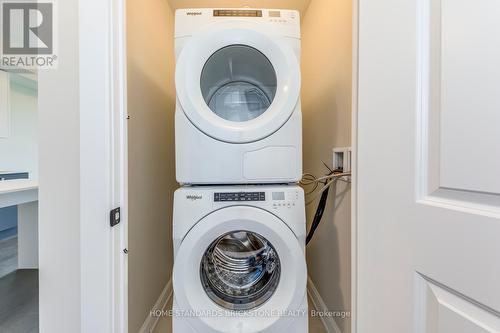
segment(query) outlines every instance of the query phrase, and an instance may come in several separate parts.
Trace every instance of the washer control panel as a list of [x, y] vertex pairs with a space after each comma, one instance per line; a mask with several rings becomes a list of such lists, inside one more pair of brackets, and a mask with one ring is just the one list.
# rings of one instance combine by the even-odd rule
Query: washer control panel
[[286, 208], [290, 209], [296, 205], [296, 201], [299, 199], [299, 195], [298, 191], [274, 191], [271, 193], [272, 199], [272, 205], [273, 209], [277, 209]]
[[249, 201], [265, 201], [266, 197], [265, 192], [214, 192], [214, 202], [228, 202]]
[[246, 204], [254, 206], [265, 207], [269, 209], [281, 211], [284, 210], [292, 210], [296, 207], [300, 206], [300, 200], [303, 200], [299, 190], [295, 189], [273, 189], [262, 191], [261, 189], [238, 191], [231, 191], [227, 189], [220, 189], [223, 191], [214, 191], [212, 195], [213, 200], [212, 202], [218, 207], [222, 206]]

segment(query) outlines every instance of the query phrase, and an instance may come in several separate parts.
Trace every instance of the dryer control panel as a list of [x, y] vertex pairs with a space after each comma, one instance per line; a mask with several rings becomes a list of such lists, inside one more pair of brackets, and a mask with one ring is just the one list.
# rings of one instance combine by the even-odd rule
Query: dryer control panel
[[262, 10], [239, 9], [238, 9], [214, 9], [213, 12], [213, 16], [215, 17], [220, 16], [241, 17], [262, 17]]
[[175, 38], [192, 37], [198, 33], [203, 33], [218, 26], [213, 23], [223, 23], [220, 31], [222, 34], [224, 30], [238, 28], [243, 28], [248, 29], [248, 23], [254, 23], [256, 29], [272, 35], [272, 38], [277, 35], [300, 39], [300, 14], [298, 10], [275, 9], [247, 8], [188, 8], [184, 9], [177, 9], [175, 13]]

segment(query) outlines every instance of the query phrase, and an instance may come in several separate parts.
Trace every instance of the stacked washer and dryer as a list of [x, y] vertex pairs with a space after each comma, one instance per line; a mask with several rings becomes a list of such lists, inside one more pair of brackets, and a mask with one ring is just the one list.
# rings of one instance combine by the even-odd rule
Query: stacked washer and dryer
[[176, 82], [177, 101], [175, 118], [176, 154], [176, 177], [182, 187], [175, 192], [173, 226], [174, 254], [173, 287], [173, 333], [208, 333], [307, 332], [307, 313], [305, 245], [306, 229], [303, 191], [297, 184], [302, 174], [300, 83], [300, 19], [297, 10], [244, 9], [184, 9], [176, 11], [175, 24]]

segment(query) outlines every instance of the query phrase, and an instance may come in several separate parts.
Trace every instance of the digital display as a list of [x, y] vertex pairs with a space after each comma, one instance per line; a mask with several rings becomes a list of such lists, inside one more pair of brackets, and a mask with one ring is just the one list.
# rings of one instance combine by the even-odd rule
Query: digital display
[[285, 200], [285, 193], [283, 192], [272, 192], [272, 199], [275, 200]]
[[215, 202], [238, 201], [265, 201], [265, 192], [223, 192], [221, 193], [214, 193], [214, 200]]
[[218, 17], [218, 16], [233, 17], [262, 17], [262, 11], [260, 10], [242, 10], [222, 9], [217, 9], [213, 11], [213, 16]]
[[269, 13], [269, 17], [281, 17], [281, 12], [279, 11], [271, 10], [267, 13]]

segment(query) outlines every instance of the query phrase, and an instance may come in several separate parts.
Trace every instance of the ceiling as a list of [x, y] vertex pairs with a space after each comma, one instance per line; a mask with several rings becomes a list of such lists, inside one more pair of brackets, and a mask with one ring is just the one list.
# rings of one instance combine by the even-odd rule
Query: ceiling
[[237, 8], [242, 7], [265, 8], [288, 9], [295, 9], [300, 11], [301, 17], [303, 17], [311, 0], [236, 0], [167, 0], [173, 10], [181, 8]]

